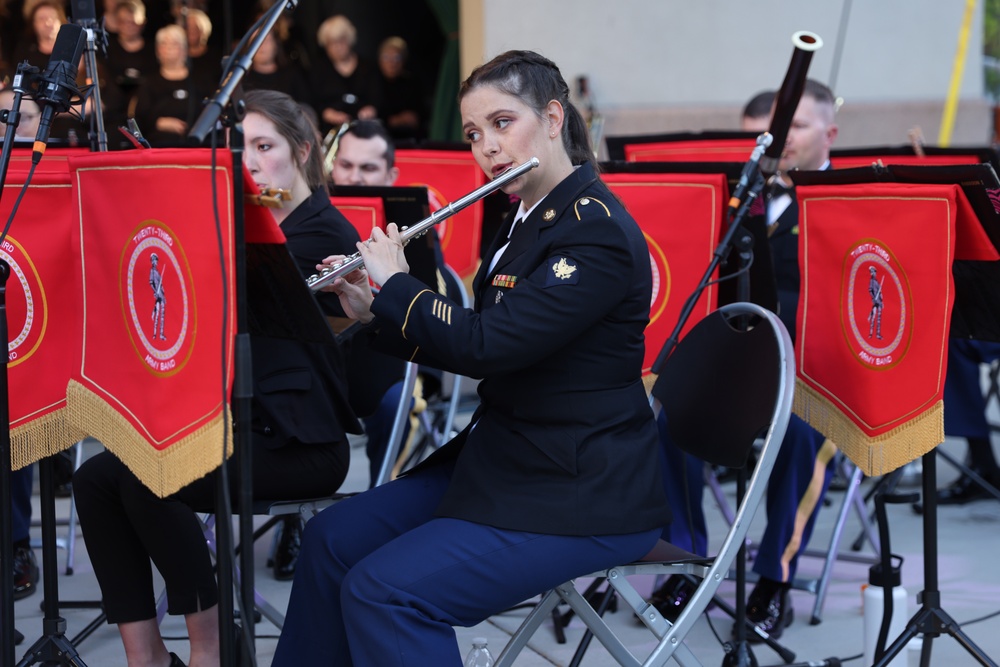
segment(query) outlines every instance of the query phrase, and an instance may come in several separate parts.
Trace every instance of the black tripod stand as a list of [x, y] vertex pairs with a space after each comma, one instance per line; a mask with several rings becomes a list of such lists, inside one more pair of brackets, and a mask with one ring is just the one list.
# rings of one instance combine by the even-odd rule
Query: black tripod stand
[[923, 470], [922, 489], [924, 503], [923, 516], [924, 546], [924, 588], [918, 596], [921, 607], [908, 622], [903, 632], [886, 650], [873, 667], [885, 667], [907, 644], [909, 640], [919, 635], [923, 636], [920, 663], [921, 667], [929, 667], [933, 639], [944, 634], [950, 635], [980, 664], [990, 667], [997, 667], [997, 663], [992, 660], [963, 632], [959, 626], [941, 606], [941, 598], [938, 579], [938, 562], [936, 453], [933, 449], [922, 457]]
[[[46, 457], [39, 462], [39, 478], [42, 521], [42, 573], [45, 595], [42, 605], [44, 614], [43, 621], [43, 634], [26, 652], [17, 666], [22, 667], [38, 663], [45, 665], [67, 665], [79, 667], [86, 667], [85, 663], [81, 660], [72, 642], [65, 637], [66, 621], [59, 614], [57, 552], [55, 530], [55, 500], [53, 472], [54, 466], [52, 457]], [[6, 315], [4, 311], [0, 328], [6, 341]], [[3, 280], [5, 285], [9, 268], [3, 263]]]

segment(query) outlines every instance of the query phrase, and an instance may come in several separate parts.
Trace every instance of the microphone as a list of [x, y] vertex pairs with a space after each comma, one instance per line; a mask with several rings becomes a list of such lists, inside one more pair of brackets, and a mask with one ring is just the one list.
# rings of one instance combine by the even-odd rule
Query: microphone
[[818, 35], [805, 31], [800, 31], [793, 34], [792, 39], [795, 49], [783, 82], [776, 95], [774, 112], [768, 132], [773, 138], [771, 145], [767, 148], [760, 162], [761, 171], [768, 176], [773, 175], [777, 170], [785, 144], [788, 132], [803, 91], [810, 61], [814, 52], [822, 47], [822, 40]]
[[757, 137], [755, 147], [751, 154], [750, 158], [744, 166], [736, 186], [729, 202], [729, 213], [731, 217], [738, 209], [745, 195], [751, 179], [755, 174], [758, 168], [760, 160], [765, 151], [773, 143], [773, 138], [768, 132], [764, 132]]
[[45, 151], [53, 117], [58, 112], [67, 112], [70, 108], [73, 95], [80, 96], [76, 84], [78, 66], [85, 44], [85, 32], [81, 26], [67, 22], [60, 27], [46, 70], [38, 78], [38, 88], [34, 96], [36, 103], [43, 107], [36, 137], [33, 147], [32, 160], [36, 165]]

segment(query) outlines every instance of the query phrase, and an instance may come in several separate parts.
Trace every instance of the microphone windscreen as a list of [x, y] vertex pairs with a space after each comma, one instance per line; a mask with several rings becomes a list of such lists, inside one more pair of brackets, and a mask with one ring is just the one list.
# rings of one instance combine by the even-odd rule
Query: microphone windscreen
[[85, 44], [85, 32], [81, 26], [67, 22], [60, 27], [47, 67], [42, 75], [36, 101], [42, 101], [61, 106], [68, 111], [71, 94], [76, 91], [76, 79], [78, 66]]

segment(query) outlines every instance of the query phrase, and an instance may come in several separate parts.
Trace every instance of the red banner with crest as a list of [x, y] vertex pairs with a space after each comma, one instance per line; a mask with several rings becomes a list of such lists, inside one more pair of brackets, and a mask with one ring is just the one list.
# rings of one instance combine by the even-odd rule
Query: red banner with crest
[[[231, 454], [231, 425], [226, 408], [231, 392], [233, 369], [232, 339], [235, 331], [235, 296], [231, 262], [234, 240], [231, 157], [227, 150], [213, 172], [209, 150], [162, 150], [91, 154], [70, 160], [77, 220], [72, 235], [78, 280], [78, 301], [82, 306], [79, 358], [66, 393], [70, 424], [97, 438], [112, 451], [154, 492], [164, 497], [219, 466], [225, 436]], [[219, 209], [213, 211], [213, 181]]]
[[[76, 330], [78, 303], [70, 268], [73, 263], [71, 251], [72, 189], [66, 159], [54, 159], [40, 162], [15, 215], [8, 233], [0, 246], [0, 258], [7, 262], [11, 271], [6, 283], [5, 303], [8, 338], [8, 398], [10, 414], [11, 466], [18, 469], [69, 447], [84, 435], [69, 427], [66, 417], [66, 385], [71, 372], [74, 348], [78, 340]], [[26, 180], [29, 162], [16, 154], [10, 163], [0, 205], [0, 218], [5, 225]]]
[[[653, 284], [649, 325], [646, 329], [646, 350], [642, 374], [648, 375], [664, 343], [676, 325], [683, 305], [707, 269], [724, 231], [724, 214], [729, 191], [725, 174], [694, 174], [616, 173], [602, 175], [602, 179], [623, 202], [642, 230], [649, 247]], [[682, 335], [716, 307], [717, 287], [712, 285], [705, 289], [685, 325]]]
[[963, 236], [984, 233], [958, 185], [879, 184], [799, 186], [801, 291], [798, 313], [796, 350], [798, 371], [795, 412], [829, 438], [868, 475], [882, 475], [928, 452], [943, 441], [943, 397], [951, 309], [954, 301], [953, 258], [962, 255]]

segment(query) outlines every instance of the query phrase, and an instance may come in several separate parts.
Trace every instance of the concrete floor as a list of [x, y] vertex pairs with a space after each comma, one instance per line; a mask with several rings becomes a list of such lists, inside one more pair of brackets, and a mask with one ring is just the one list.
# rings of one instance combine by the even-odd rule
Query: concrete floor
[[[977, 620], [1000, 612], [1000, 571], [995, 560], [1000, 552], [1000, 502], [983, 500], [963, 507], [944, 507], [939, 510], [939, 573], [942, 606], [985, 653], [1000, 661], [1000, 615]], [[843, 660], [861, 654], [863, 645], [862, 586], [867, 580], [868, 564], [840, 560], [835, 564], [819, 625], [808, 623], [816, 596], [798, 589], [791, 594], [797, 618], [781, 639], [781, 644], [795, 653], [797, 662], [819, 661], [833, 656]], [[888, 506], [893, 552], [904, 556], [903, 580], [912, 613], [924, 580], [923, 520], [906, 505]], [[550, 626], [543, 627], [516, 663], [525, 667], [569, 664], [584, 629], [576, 619], [566, 628], [567, 642], [559, 645]], [[723, 640], [730, 637], [731, 619], [715, 609], [701, 619], [687, 643], [704, 666], [724, 664]], [[99, 592], [79, 529], [73, 575], [64, 574], [66, 551], [58, 550], [58, 593], [61, 600], [97, 600]], [[126, 665], [119, 635], [113, 626], [103, 625], [77, 646], [80, 662], [91, 667], [113, 667]], [[526, 611], [500, 614], [473, 628], [457, 628], [458, 641], [463, 654], [471, 647], [473, 637], [484, 636], [496, 656]], [[275, 581], [265, 566], [270, 539], [262, 539], [255, 545], [257, 590], [283, 612], [291, 583]], [[26, 649], [42, 635], [41, 594], [15, 603], [16, 625], [28, 638], [15, 652], [20, 661]], [[653, 637], [624, 610], [608, 615], [612, 624], [636, 654], [653, 647]], [[950, 666], [975, 664], [969, 653], [953, 638], [946, 636], [934, 641], [931, 664]], [[831, 506], [822, 510], [811, 547], [825, 549], [844, 493], [830, 492]], [[257, 625], [257, 665], [269, 666], [278, 634], [277, 628], [266, 620]], [[169, 648], [186, 660], [188, 652], [183, 621], [168, 617], [161, 626]], [[67, 624], [66, 636], [73, 639], [98, 613], [92, 609], [64, 608], [61, 613]], [[352, 471], [345, 488], [358, 490], [367, 484], [367, 465], [362, 445], [352, 447]], [[723, 520], [711, 499], [707, 498], [711, 538], [719, 541], [724, 534]], [[613, 664], [606, 652], [595, 641], [580, 664], [597, 666]], [[780, 657], [766, 646], [752, 648], [759, 665], [781, 664]], [[818, 577], [823, 560], [805, 557], [800, 565], [800, 577]], [[941, 486], [955, 477], [955, 471], [944, 462], [937, 466]], [[860, 522], [852, 513], [846, 526], [847, 543], [858, 534]], [[961, 458], [965, 443], [948, 441], [941, 448]], [[652, 590], [654, 582], [647, 576], [634, 582], [643, 592]], [[725, 599], [732, 601], [733, 583], [725, 582], [720, 592]], [[68, 499], [57, 501], [57, 517], [67, 516]], [[900, 663], [916, 665], [917, 652], [909, 650]], [[756, 517], [750, 535], [759, 535], [764, 524], [761, 516]], [[734, 490], [731, 484], [723, 486], [731, 501]], [[87, 449], [90, 455], [101, 446], [93, 442]], [[860, 656], [845, 664], [862, 665]]]

